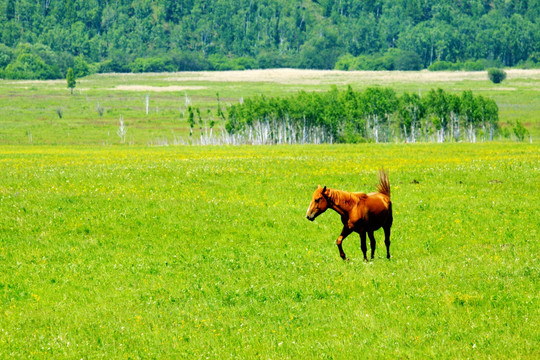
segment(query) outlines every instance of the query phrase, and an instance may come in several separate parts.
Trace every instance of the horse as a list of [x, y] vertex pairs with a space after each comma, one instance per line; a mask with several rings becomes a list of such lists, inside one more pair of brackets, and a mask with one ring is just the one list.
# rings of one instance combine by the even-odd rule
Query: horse
[[371, 259], [374, 259], [376, 244], [374, 236], [374, 232], [382, 227], [384, 231], [387, 254], [387, 258], [390, 259], [390, 241], [391, 227], [393, 222], [392, 205], [390, 198], [390, 185], [387, 173], [382, 168], [378, 174], [378, 179], [377, 192], [368, 193], [358, 192], [353, 193], [319, 186], [314, 192], [306, 214], [307, 220], [314, 221], [316, 217], [322, 214], [329, 208], [334, 210], [341, 216], [341, 220], [343, 224], [343, 229], [336, 242], [340, 255], [343, 260], [347, 259], [342, 247], [342, 241], [353, 232], [357, 232], [360, 236], [361, 242], [361, 247], [365, 261], [368, 261], [367, 256], [366, 233], [368, 234], [370, 240], [371, 254]]

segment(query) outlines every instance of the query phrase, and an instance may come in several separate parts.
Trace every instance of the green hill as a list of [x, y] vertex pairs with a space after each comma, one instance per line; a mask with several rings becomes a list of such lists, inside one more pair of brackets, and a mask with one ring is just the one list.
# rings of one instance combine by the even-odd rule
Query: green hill
[[534, 67], [540, 63], [540, 2], [520, 0], [473, 0], [465, 1], [443, 0], [436, 1], [418, 0], [273, 0], [216, 0], [212, 1], [132, 0], [99, 1], [93, 0], [41, 1], [29, 0], [0, 0], [0, 75], [4, 78], [19, 79], [40, 78], [64, 78], [68, 67], [73, 67], [78, 77], [93, 72], [146, 72], [192, 70], [217, 70], [283, 67], [329, 69], [415, 70], [439, 64], [457, 64], [470, 70], [496, 65]]

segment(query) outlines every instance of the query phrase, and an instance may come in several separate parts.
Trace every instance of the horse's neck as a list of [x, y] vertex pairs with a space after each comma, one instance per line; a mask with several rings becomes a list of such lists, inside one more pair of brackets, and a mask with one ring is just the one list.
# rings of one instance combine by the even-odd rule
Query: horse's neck
[[344, 191], [331, 189], [329, 195], [331, 208], [337, 212], [341, 215], [348, 213], [352, 208], [350, 200], [351, 195]]

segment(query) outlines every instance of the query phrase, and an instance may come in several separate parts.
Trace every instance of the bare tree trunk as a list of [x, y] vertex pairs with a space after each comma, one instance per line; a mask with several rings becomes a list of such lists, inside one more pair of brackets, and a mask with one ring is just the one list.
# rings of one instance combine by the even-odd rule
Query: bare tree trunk
[[407, 143], [409, 142], [408, 134], [407, 136], [407, 130], [405, 124], [403, 124], [403, 132], [406, 144]]
[[374, 133], [375, 141], [377, 144], [379, 139], [378, 128], [378, 118], [376, 114], [374, 117]]
[[415, 122], [416, 122], [414, 118], [413, 119], [411, 122], [411, 142], [414, 143], [416, 142], [415, 135]]

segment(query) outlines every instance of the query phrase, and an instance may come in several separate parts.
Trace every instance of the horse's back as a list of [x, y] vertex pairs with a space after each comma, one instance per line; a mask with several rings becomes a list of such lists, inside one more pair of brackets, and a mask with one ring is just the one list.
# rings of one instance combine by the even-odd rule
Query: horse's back
[[366, 204], [372, 211], [381, 212], [389, 209], [391, 204], [391, 200], [390, 199], [387, 195], [377, 192], [373, 192], [366, 195]]
[[391, 226], [393, 219], [391, 202], [390, 198], [386, 195], [378, 192], [367, 194], [365, 204], [366, 208], [366, 212], [368, 215], [368, 221], [370, 224], [372, 229], [375, 230], [386, 225]]
[[353, 192], [355, 193], [351, 193], [358, 198], [358, 202], [359, 201], [365, 200], [368, 196], [369, 195], [363, 192]]

